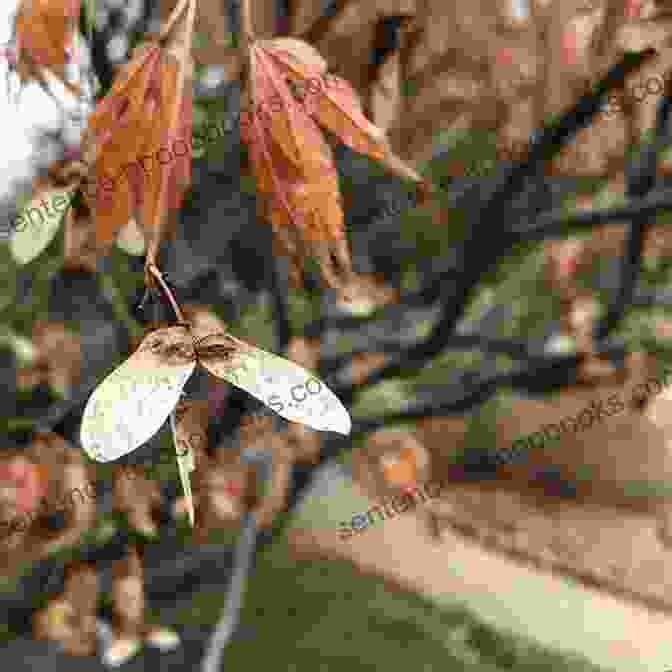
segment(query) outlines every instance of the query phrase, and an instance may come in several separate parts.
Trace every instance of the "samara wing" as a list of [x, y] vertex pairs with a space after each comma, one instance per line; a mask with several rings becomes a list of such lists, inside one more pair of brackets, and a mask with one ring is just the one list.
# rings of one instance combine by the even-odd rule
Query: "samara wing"
[[303, 368], [288, 360], [248, 344], [228, 334], [216, 333], [202, 337], [196, 341], [197, 356], [201, 364], [214, 375], [236, 385], [261, 401], [287, 420], [301, 423], [319, 431], [333, 431], [346, 435], [351, 431], [351, 420], [348, 412], [333, 392], [321, 381]]
[[115, 460], [133, 451], [152, 437], [162, 426], [178, 402], [185, 384], [194, 370], [196, 362], [191, 336], [184, 327], [169, 327], [154, 331], [147, 335], [133, 355], [119, 367], [110, 373], [94, 391], [87, 403], [83, 416], [80, 434], [82, 447], [92, 459], [103, 462]]

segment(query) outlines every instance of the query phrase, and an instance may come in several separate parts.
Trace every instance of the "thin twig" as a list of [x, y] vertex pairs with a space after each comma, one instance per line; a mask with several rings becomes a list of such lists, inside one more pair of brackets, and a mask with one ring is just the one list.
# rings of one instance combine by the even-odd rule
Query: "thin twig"
[[187, 324], [183, 314], [176, 301], [172, 292], [166, 283], [161, 272], [157, 266], [151, 263], [147, 268], [149, 273], [157, 280], [164, 294], [169, 301], [179, 324]]
[[241, 61], [249, 74], [250, 47], [255, 40], [251, 10], [250, 0], [241, 0], [240, 7], [240, 35], [239, 46], [241, 57]]
[[191, 0], [180, 0], [169, 16], [159, 34], [159, 42], [164, 42], [168, 40], [175, 25], [184, 12], [188, 5], [193, 4]]

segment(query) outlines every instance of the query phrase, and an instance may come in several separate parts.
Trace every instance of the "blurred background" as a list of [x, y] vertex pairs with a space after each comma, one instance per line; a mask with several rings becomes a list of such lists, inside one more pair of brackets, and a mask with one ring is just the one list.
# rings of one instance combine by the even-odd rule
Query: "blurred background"
[[[192, 158], [192, 186], [175, 218], [175, 235], [161, 245], [161, 266], [187, 316], [315, 370], [350, 410], [354, 433], [346, 438], [286, 422], [239, 390], [200, 371], [189, 382], [188, 422], [206, 434], [192, 475], [197, 527], [189, 528], [169, 428], [117, 463], [93, 464], [78, 443], [82, 411], [91, 391], [135, 350], [147, 331], [171, 319], [169, 308], [143, 289], [143, 238], [131, 220], [107, 254], [92, 253], [86, 224], [51, 218], [13, 234], [9, 221], [65, 185], [90, 112], [145, 33], [158, 30], [176, 1], [83, 1], [68, 76], [82, 85], [78, 100], [51, 73], [17, 72], [10, 55], [0, 62], [3, 155], [0, 212], [0, 433], [0, 661], [37, 672], [110, 669], [349, 671], [356, 670], [664, 670], [672, 666], [671, 505], [670, 305], [670, 122], [672, 7], [662, 0], [581, 0], [250, 0], [255, 30], [259, 38], [293, 35], [317, 47], [334, 74], [351, 82], [369, 119], [385, 131], [394, 152], [436, 186], [429, 199], [383, 167], [332, 139], [354, 272], [346, 287], [326, 288], [311, 260], [297, 283], [259, 212], [256, 188], [238, 128], [242, 89], [230, 55], [238, 42], [239, 4], [228, 0], [200, 0], [196, 27], [193, 126], [209, 140]], [[1, 8], [0, 41], [11, 46], [16, 1]], [[406, 491], [442, 484], [438, 496], [409, 500]], [[609, 98], [595, 92], [607, 77]], [[222, 659], [206, 669], [207, 652]]]

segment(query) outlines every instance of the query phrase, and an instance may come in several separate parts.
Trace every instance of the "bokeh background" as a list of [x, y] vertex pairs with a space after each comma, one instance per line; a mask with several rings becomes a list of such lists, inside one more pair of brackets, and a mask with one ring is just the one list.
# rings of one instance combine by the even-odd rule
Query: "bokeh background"
[[[65, 240], [62, 228], [20, 243], [0, 240], [0, 386], [5, 463], [21, 457], [49, 467], [44, 490], [53, 495], [91, 480], [100, 485], [95, 500], [58, 514], [2, 545], [0, 661], [28, 670], [104, 670], [105, 626], [113, 620], [115, 568], [130, 545], [141, 545], [147, 620], [175, 628], [183, 644], [168, 654], [146, 647], [120, 669], [199, 670], [215, 625], [238, 611], [231, 596], [247, 530], [258, 541], [235, 631], [224, 650], [222, 669], [341, 670], [665, 670], [672, 665], [667, 481], [672, 474], [668, 388], [653, 384], [670, 364], [669, 213], [637, 214], [643, 199], [669, 199], [669, 114], [658, 94], [634, 103], [627, 91], [648, 76], [669, 76], [672, 16], [668, 2], [453, 0], [252, 1], [252, 13], [260, 36], [295, 34], [317, 46], [336, 74], [353, 82], [369, 116], [388, 133], [393, 150], [438, 186], [429, 203], [419, 203], [414, 188], [367, 159], [334, 142], [355, 276], [347, 294], [322, 287], [317, 268], [308, 264], [301, 287], [289, 286], [287, 262], [273, 253], [270, 225], [258, 218], [255, 186], [237, 130], [241, 88], [227, 67], [226, 50], [236, 44], [238, 7], [227, 0], [201, 0], [194, 85], [194, 125], [233, 128], [193, 160], [193, 185], [177, 218], [175, 237], [162, 247], [161, 263], [178, 297], [195, 314], [220, 319], [238, 337], [315, 369], [344, 400], [355, 422], [353, 436], [343, 441], [276, 422], [266, 434], [268, 412], [226, 384], [209, 387], [197, 376], [191, 391], [209, 401], [209, 467], [194, 475], [199, 528], [191, 532], [183, 511], [168, 429], [123, 461], [140, 474], [126, 492], [115, 491], [116, 467], [89, 463], [77, 443], [81, 412], [92, 387], [132, 352], [147, 328], [167, 316], [156, 302], [137, 310], [144, 293], [142, 250], [133, 231], [94, 263]], [[77, 150], [87, 109], [50, 79], [58, 105], [35, 84], [27, 84], [16, 102], [17, 82], [2, 62], [12, 90], [2, 97], [2, 221], [22, 210], [47, 166]], [[133, 46], [175, 2], [99, 0], [85, 4], [93, 20], [92, 42], [82, 30], [75, 76], [102, 95]], [[99, 631], [95, 654], [72, 655], [57, 641], [38, 637], [34, 620], [67, 590], [67, 570], [80, 561], [96, 568], [99, 583], [94, 609]], [[560, 154], [526, 169], [522, 151], [545, 124], [576, 130], [580, 114], [561, 116], [627, 53], [649, 47], [653, 54], [614, 91], [623, 104], [615, 115], [594, 114]], [[288, 501], [266, 500], [271, 513], [263, 531], [217, 502], [235, 455], [253, 455], [262, 474], [272, 460], [286, 466]], [[338, 528], [400, 490], [385, 474], [384, 458], [412, 461], [418, 482], [443, 481], [442, 497], [341, 540]], [[515, 441], [615, 394], [624, 410], [574, 435], [505, 453]], [[2, 7], [0, 41], [9, 41], [14, 1]], [[11, 513], [13, 491], [3, 475], [2, 520]], [[620, 209], [620, 216], [598, 224], [584, 213]], [[248, 417], [258, 418], [261, 437], [240, 428]], [[400, 364], [380, 375], [370, 373], [383, 364]]]

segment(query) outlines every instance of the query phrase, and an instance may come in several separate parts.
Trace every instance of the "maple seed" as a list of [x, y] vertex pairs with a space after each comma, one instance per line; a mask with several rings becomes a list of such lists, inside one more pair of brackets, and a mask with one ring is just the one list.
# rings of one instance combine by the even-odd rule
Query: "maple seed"
[[[283, 358], [247, 344], [228, 334], [208, 332], [209, 327], [173, 326], [157, 330], [148, 335], [129, 359], [107, 376], [89, 398], [83, 416], [81, 430], [81, 445], [91, 458], [104, 461], [114, 460], [134, 450], [148, 440], [158, 431], [174, 410], [181, 397], [183, 389], [198, 363], [205, 367], [211, 374], [244, 390], [267, 405], [277, 392], [289, 397], [293, 388], [306, 385], [313, 377], [306, 370]], [[349, 434], [351, 427], [350, 416], [340, 400], [321, 382], [320, 393], [311, 396], [296, 408], [281, 409], [278, 413], [289, 420], [306, 424], [314, 429]], [[264, 376], [277, 381], [270, 389], [263, 382]], [[200, 345], [205, 339], [211, 342], [207, 348]]]

